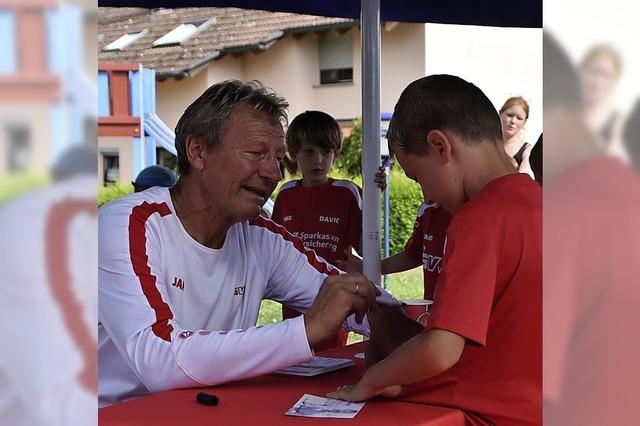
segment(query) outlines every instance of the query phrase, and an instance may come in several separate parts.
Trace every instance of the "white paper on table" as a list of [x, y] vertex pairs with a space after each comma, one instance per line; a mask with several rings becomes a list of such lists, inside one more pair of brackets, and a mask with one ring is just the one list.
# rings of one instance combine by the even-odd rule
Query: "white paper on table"
[[310, 361], [275, 371], [271, 374], [281, 375], [303, 377], [311, 377], [354, 365], [352, 359], [338, 358], [316, 357]]
[[305, 394], [284, 414], [291, 416], [311, 417], [318, 418], [344, 418], [351, 419], [355, 417], [364, 406], [365, 402], [355, 403]]

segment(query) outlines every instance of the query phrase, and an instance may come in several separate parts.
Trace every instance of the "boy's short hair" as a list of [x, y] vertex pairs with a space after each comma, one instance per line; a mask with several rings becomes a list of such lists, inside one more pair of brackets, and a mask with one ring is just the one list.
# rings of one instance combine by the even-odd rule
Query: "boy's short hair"
[[483, 140], [496, 141], [503, 141], [500, 118], [493, 104], [477, 86], [456, 76], [443, 74], [424, 77], [411, 83], [402, 93], [395, 107], [387, 135], [390, 147], [395, 147], [414, 154], [422, 154], [426, 153], [425, 137], [432, 130], [447, 130], [457, 133], [467, 144], [475, 144]]
[[286, 133], [286, 143], [287, 149], [290, 154], [296, 155], [299, 151], [303, 142], [323, 148], [333, 150], [337, 155], [340, 151], [342, 146], [342, 132], [339, 123], [330, 115], [320, 111], [305, 111], [297, 116], [290, 124]]

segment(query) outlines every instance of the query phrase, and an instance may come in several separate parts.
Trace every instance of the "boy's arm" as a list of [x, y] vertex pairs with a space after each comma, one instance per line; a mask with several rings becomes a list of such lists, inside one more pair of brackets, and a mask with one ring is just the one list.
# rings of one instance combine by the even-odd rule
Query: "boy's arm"
[[[381, 261], [381, 275], [384, 275], [409, 270], [421, 265], [421, 261], [408, 257], [404, 250]], [[349, 273], [362, 273], [362, 261], [347, 250], [345, 252], [346, 260], [340, 260], [336, 261], [336, 266]]]
[[350, 401], [362, 401], [378, 395], [393, 397], [400, 393], [403, 385], [421, 381], [442, 373], [457, 363], [462, 353], [466, 340], [458, 334], [441, 329], [432, 329], [412, 338], [383, 360], [369, 368], [357, 384], [343, 387], [327, 395], [328, 397]]
[[402, 251], [382, 260], [381, 265], [381, 271], [382, 275], [405, 271], [416, 267], [421, 265], [421, 262], [408, 256], [405, 250]]

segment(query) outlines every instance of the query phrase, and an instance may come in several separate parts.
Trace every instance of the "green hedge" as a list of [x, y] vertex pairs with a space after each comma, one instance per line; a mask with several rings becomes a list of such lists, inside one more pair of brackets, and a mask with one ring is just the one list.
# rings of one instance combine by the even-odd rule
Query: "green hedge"
[[343, 139], [341, 153], [335, 161], [334, 167], [342, 173], [351, 178], [354, 178], [361, 175], [362, 137], [362, 122], [361, 118], [357, 118], [354, 123], [353, 127], [349, 136]]
[[0, 176], [0, 205], [12, 199], [31, 191], [45, 186], [51, 182], [51, 177], [48, 171], [44, 170], [28, 170], [26, 171], [10, 175]]
[[119, 198], [126, 195], [133, 193], [134, 189], [132, 183], [121, 183], [119, 182], [113, 185], [102, 187], [98, 189], [97, 199], [98, 207], [100, 207], [108, 202]]
[[412, 232], [418, 209], [423, 201], [422, 193], [419, 185], [415, 182], [411, 180], [400, 170], [398, 165], [394, 165], [391, 173], [390, 186], [390, 254], [394, 254], [403, 250], [405, 244]]

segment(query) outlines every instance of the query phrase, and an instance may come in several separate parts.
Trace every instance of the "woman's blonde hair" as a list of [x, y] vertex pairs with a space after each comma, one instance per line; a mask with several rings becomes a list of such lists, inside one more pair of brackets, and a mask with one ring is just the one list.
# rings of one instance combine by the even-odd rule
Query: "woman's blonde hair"
[[499, 111], [499, 114], [502, 114], [506, 110], [511, 107], [517, 105], [522, 107], [525, 113], [525, 122], [529, 117], [529, 105], [523, 97], [519, 96], [515, 96], [507, 99]]
[[587, 51], [580, 63], [580, 68], [583, 68], [600, 56], [604, 56], [609, 57], [612, 61], [614, 65], [616, 76], [617, 77], [621, 74], [622, 68], [622, 59], [619, 53], [613, 46], [606, 44], [599, 44], [601, 45], [596, 45]]

